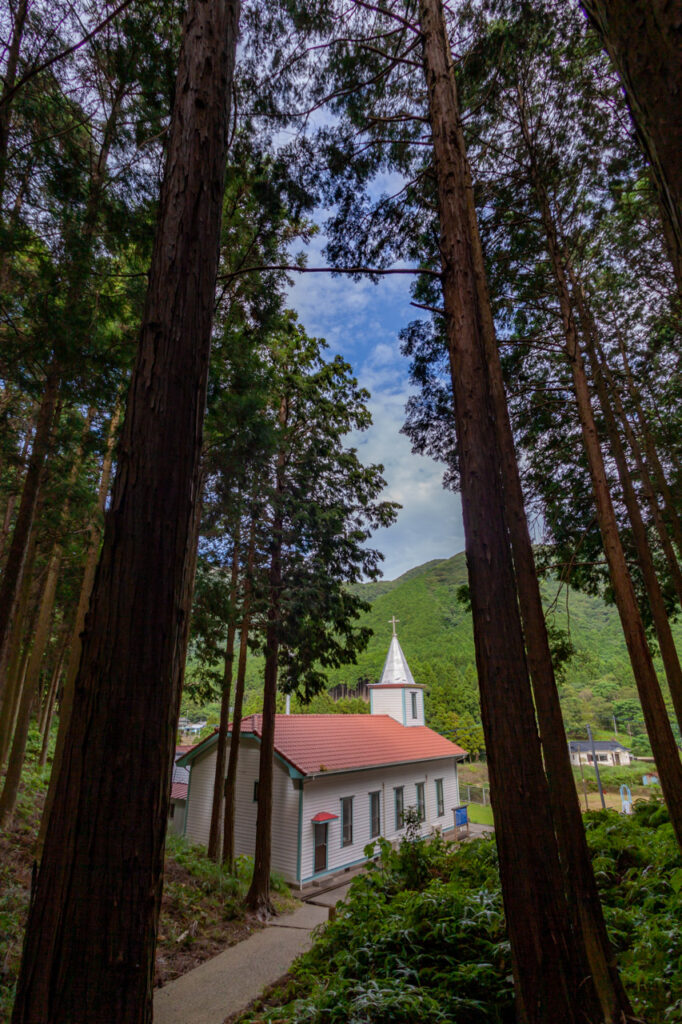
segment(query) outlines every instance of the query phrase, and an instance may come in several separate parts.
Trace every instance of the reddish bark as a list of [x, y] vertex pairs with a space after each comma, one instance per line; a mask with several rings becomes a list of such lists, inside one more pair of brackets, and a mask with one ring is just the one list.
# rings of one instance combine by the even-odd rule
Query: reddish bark
[[[145, 1024], [151, 1021], [155, 944], [162, 880], [164, 843], [195, 560], [201, 448], [226, 159], [227, 126], [239, 12], [238, 0], [191, 0], [186, 13], [157, 232], [136, 365], [132, 377], [117, 473], [86, 627], [71, 719], [29, 917], [13, 1017], [14, 1024], [66, 1024], [70, 1022]], [[121, 792], [127, 799], [126, 828], [119, 827]]]
[[46, 456], [50, 445], [57, 404], [60, 381], [60, 368], [53, 358], [47, 372], [43, 396], [36, 422], [36, 430], [12, 537], [0, 587], [0, 694], [4, 688], [7, 662], [7, 648], [13, 615], [21, 583], [25, 559], [33, 524]]
[[31, 637], [38, 610], [36, 602], [33, 614], [29, 615], [33, 578], [33, 568], [35, 560], [37, 544], [35, 530], [31, 537], [26, 557], [21, 588], [9, 643], [7, 662], [7, 685], [0, 701], [0, 768], [4, 764], [9, 752], [17, 715], [26, 663], [28, 656], [28, 642], [26, 646], [25, 658], [22, 657], [24, 636]]
[[548, 251], [559, 302], [567, 357], [571, 371], [581, 429], [594, 495], [596, 512], [611, 583], [655, 760], [660, 776], [663, 793], [678, 841], [682, 846], [682, 767], [648, 645], [635, 593], [620, 538], [592, 407], [587, 377], [579, 344], [567, 279], [567, 272], [549, 199], [537, 169], [533, 144], [520, 96], [519, 114], [521, 126], [528, 152], [531, 178], [545, 232]]
[[680, 61], [682, 50], [682, 3], [678, 0], [582, 0], [582, 4], [599, 34], [620, 76], [641, 146], [649, 163], [661, 206], [666, 237], [679, 287], [682, 291], [682, 120], [679, 113], [682, 94], [682, 69]]
[[[573, 774], [542, 604], [507, 404], [501, 365], [489, 305], [482, 302], [486, 323], [484, 337], [501, 459], [506, 519], [509, 529], [525, 643], [550, 794], [551, 808], [576, 942], [582, 944], [605, 1021], [620, 1021], [631, 1016], [632, 1009], [619, 977], [613, 952], [608, 937], [586, 837]], [[470, 203], [472, 220], [476, 216], [472, 198]], [[477, 260], [482, 261], [482, 254], [477, 244]]]
[[[501, 484], [501, 465], [487, 362], [486, 334], [491, 322], [477, 228], [469, 200], [471, 184], [442, 9], [438, 0], [421, 0], [419, 7], [439, 203], [443, 291], [455, 406], [462, 501], [483, 723], [486, 740], [503, 892], [521, 1012], [528, 1022], [577, 1021], [585, 1009], [594, 1020], [599, 1013], [595, 990], [584, 982], [584, 951], [574, 942], [549, 804], [548, 782], [544, 774], [523, 642]], [[516, 754], [524, 749], [522, 763]]]
[[[7, 57], [7, 62], [3, 79], [2, 96], [6, 96], [15, 86], [17, 69], [28, 8], [28, 0], [19, 0], [15, 10]], [[8, 148], [11, 120], [11, 103], [0, 104], [0, 216], [1, 212], [5, 186]]]
[[4, 827], [14, 812], [24, 761], [32, 708], [38, 693], [41, 664], [49, 636], [61, 559], [61, 548], [55, 544], [49, 564], [46, 581], [41, 600], [37, 624], [17, 716], [17, 720], [4, 784], [0, 798], [0, 827]]
[[655, 566], [639, 504], [624, 448], [610, 401], [609, 391], [596, 355], [595, 346], [596, 326], [590, 315], [583, 292], [569, 266], [574, 295], [582, 328], [582, 334], [612, 454], [615, 460], [624, 500], [628, 513], [637, 557], [646, 591], [673, 704], [679, 725], [682, 727], [682, 671]]
[[[662, 551], [681, 606], [682, 606], [682, 570], [673, 546], [665, 519], [659, 506], [657, 490], [649, 470], [649, 460], [645, 459], [640, 443], [631, 424], [619, 392], [619, 388], [611, 372], [598, 338], [595, 338], [595, 350], [600, 368], [609, 386], [609, 394], [633, 456], [642, 485], [642, 491], [655, 525]], [[653, 453], [659, 466], [656, 450], [650, 435], [648, 424], [645, 424], [647, 439], [646, 444]], [[623, 349], [627, 369], [627, 358]]]
[[222, 685], [221, 707], [216, 756], [211, 818], [207, 851], [208, 856], [216, 862], [220, 859], [223, 818], [223, 794], [227, 755], [227, 749], [236, 629], [236, 600], [239, 566], [239, 537], [237, 532], [234, 542], [230, 587], [230, 613], [224, 659], [224, 669]]
[[43, 710], [42, 730], [43, 740], [39, 760], [39, 766], [42, 767], [46, 764], [52, 723], [58, 690], [66, 653], [67, 635], [64, 630], [60, 641]]
[[72, 634], [64, 686], [60, 701], [59, 721], [49, 785], [41, 821], [36, 849], [36, 860], [40, 861], [48, 822], [61, 767], [62, 753], [71, 715], [75, 684], [82, 647], [82, 634], [89, 605], [101, 543], [103, 517], [108, 494], [112, 467], [113, 453], [120, 415], [120, 404], [117, 403], [110, 423], [106, 451], [103, 462], [98, 491], [97, 506], [98, 511], [90, 525], [88, 550]]
[[255, 556], [255, 515], [251, 523], [246, 575], [244, 583], [243, 615], [240, 630], [240, 644], [232, 721], [230, 733], [230, 746], [227, 773], [225, 783], [224, 826], [222, 860], [230, 872], [234, 872], [234, 832], [236, 785], [238, 767], [243, 703], [251, 614], [252, 592], [252, 578]]
[[[275, 491], [268, 589], [268, 605], [265, 650], [264, 685], [259, 766], [259, 790], [253, 876], [245, 901], [247, 906], [261, 915], [268, 915], [275, 912], [270, 896], [270, 886], [274, 744], [279, 647], [280, 609], [282, 586], [282, 541], [283, 523], [279, 498], [283, 491], [286, 456], [283, 445], [278, 454], [275, 475]], [[279, 425], [285, 427], [288, 416], [288, 400], [284, 395], [280, 402]]]

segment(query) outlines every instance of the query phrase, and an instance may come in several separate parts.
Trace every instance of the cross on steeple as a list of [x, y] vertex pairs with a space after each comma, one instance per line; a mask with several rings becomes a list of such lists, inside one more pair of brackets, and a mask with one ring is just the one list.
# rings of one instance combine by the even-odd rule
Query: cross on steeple
[[392, 624], [393, 634], [391, 635], [395, 636], [397, 635], [396, 628], [396, 624], [401, 620], [397, 620], [393, 615], [392, 618], [388, 623]]

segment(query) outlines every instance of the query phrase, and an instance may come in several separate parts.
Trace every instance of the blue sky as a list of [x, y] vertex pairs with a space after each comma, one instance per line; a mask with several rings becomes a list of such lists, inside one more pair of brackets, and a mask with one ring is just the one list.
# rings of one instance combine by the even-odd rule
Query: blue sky
[[[327, 339], [331, 355], [339, 353], [350, 363], [360, 383], [370, 391], [373, 425], [368, 431], [353, 438], [363, 462], [382, 463], [387, 484], [383, 497], [400, 502], [403, 507], [394, 526], [375, 533], [372, 544], [384, 553], [383, 575], [392, 580], [407, 570], [434, 558], [447, 558], [464, 548], [460, 498], [442, 489], [442, 468], [432, 460], [411, 453], [409, 440], [399, 433], [404, 420], [404, 407], [410, 393], [408, 360], [400, 355], [399, 330], [418, 314], [409, 303], [409, 275], [383, 277], [376, 286], [367, 280], [355, 282], [348, 277], [333, 277], [328, 274], [297, 274], [288, 299], [309, 334]], [[327, 266], [323, 253], [324, 238], [320, 233], [308, 248], [308, 266]]]

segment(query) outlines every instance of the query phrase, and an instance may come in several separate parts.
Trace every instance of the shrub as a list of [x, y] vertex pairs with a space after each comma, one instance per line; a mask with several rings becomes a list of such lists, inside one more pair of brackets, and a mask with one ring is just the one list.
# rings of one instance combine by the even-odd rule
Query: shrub
[[[288, 990], [281, 1005], [265, 1011], [263, 1016], [245, 1015], [243, 1021], [304, 1022], [311, 1024], [413, 1024], [423, 1021], [477, 1024], [504, 1024], [515, 1020], [510, 950], [505, 928], [495, 842], [484, 838], [455, 848], [437, 836], [424, 840], [410, 828], [397, 850], [383, 839], [367, 848], [366, 854], [379, 856], [353, 883], [347, 901], [338, 908], [338, 914], [294, 967], [295, 999]], [[682, 857], [661, 801], [638, 802], [631, 817], [611, 812], [593, 812], [586, 816], [587, 833], [609, 930], [623, 979], [638, 1016], [668, 1024], [682, 1024], [682, 935], [678, 925], [682, 912]]]

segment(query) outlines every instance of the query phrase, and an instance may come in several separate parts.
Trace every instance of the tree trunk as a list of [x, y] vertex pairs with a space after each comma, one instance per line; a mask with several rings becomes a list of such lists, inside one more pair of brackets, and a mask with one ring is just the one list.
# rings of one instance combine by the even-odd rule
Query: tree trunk
[[6, 543], [10, 530], [12, 519], [16, 505], [16, 494], [10, 494], [7, 500], [3, 516], [2, 528], [0, 530], [0, 563], [3, 557]]
[[612, 586], [655, 760], [660, 776], [663, 793], [678, 841], [682, 846], [682, 767], [647, 641], [634, 589], [625, 558], [612, 503], [583, 361], [579, 346], [568, 286], [557, 234], [548, 198], [535, 164], [534, 150], [520, 100], [521, 125], [528, 151], [532, 179], [546, 236], [548, 252], [557, 290], [566, 345], [566, 353], [572, 375], [584, 445], [592, 483], [598, 522]]
[[[4, 76], [2, 93], [0, 100], [9, 93], [16, 83], [16, 74], [28, 7], [28, 0], [19, 0], [15, 12], [7, 56], [7, 62]], [[0, 103], [0, 216], [1, 218], [6, 178], [8, 147], [11, 122], [11, 103]]]
[[94, 582], [102, 535], [102, 525], [109, 489], [115, 443], [121, 409], [117, 402], [109, 427], [106, 451], [103, 460], [97, 499], [98, 513], [90, 524], [89, 539], [84, 572], [72, 634], [64, 686], [60, 704], [59, 721], [49, 785], [41, 820], [35, 854], [37, 862], [41, 860], [46, 831], [61, 767], [63, 749], [70, 721], [74, 697], [75, 682], [79, 666], [82, 647], [82, 636]]
[[[65, 1024], [69, 1022], [147, 1024], [151, 1021], [156, 933], [160, 905], [164, 843], [196, 555], [201, 449], [226, 161], [226, 141], [239, 12], [239, 0], [190, 0], [185, 18], [158, 223], [136, 365], [132, 377], [115, 484], [87, 621], [71, 719], [29, 916], [12, 1024]], [[127, 798], [125, 829], [120, 822], [121, 793]]]
[[39, 767], [43, 768], [47, 760], [52, 722], [58, 689], [66, 651], [66, 636], [64, 636], [58, 650], [55, 664], [52, 675], [44, 710], [43, 739], [39, 760]]
[[682, 49], [682, 6], [678, 0], [583, 0], [582, 4], [618, 71], [641, 146], [648, 161], [661, 206], [666, 237], [679, 287], [682, 291], [682, 144], [682, 119], [679, 114], [682, 94], [682, 70], [679, 62]]
[[526, 662], [500, 480], [501, 467], [489, 386], [484, 335], [490, 320], [484, 271], [477, 258], [480, 242], [474, 242], [467, 194], [471, 184], [442, 9], [438, 0], [420, 0], [420, 16], [439, 202], [443, 290], [455, 407], [462, 501], [483, 724], [486, 741], [503, 893], [521, 1013], [529, 1023], [578, 1020], [585, 1005], [594, 1016], [596, 996], [580, 969], [584, 960], [572, 934], [556, 840], [549, 811], [549, 790], [544, 773]]
[[61, 548], [56, 544], [51, 558], [41, 602], [37, 625], [20, 703], [9, 762], [0, 801], [0, 828], [5, 827], [14, 813], [25, 756], [32, 707], [38, 692], [38, 687], [43, 656], [49, 636], [61, 558]]
[[657, 490], [663, 501], [664, 512], [670, 527], [677, 548], [678, 556], [682, 556], [682, 522], [678, 513], [677, 504], [671, 491], [653, 439], [650, 431], [646, 414], [642, 402], [640, 394], [632, 373], [623, 340], [620, 336], [618, 340], [625, 371], [629, 394], [634, 405], [647, 459], [649, 471], [655, 482]]
[[30, 609], [33, 574], [37, 544], [36, 532], [33, 531], [29, 543], [19, 598], [12, 628], [8, 652], [7, 686], [0, 707], [0, 769], [4, 764], [9, 752], [21, 695], [26, 664], [22, 658], [24, 634], [27, 638], [26, 649], [30, 646], [28, 639], [32, 634], [34, 624], [38, 611], [37, 604], [28, 624], [28, 629], [23, 628]]
[[[5, 510], [2, 528], [0, 532], [0, 561], [3, 557], [5, 552], [5, 547], [10, 530], [12, 519], [16, 505], [17, 495], [13, 493], [9, 495]], [[20, 464], [23, 468], [25, 464], [32, 437], [32, 422], [26, 425], [26, 431], [20, 457]], [[19, 481], [17, 481], [17, 487], [19, 487]], [[16, 474], [20, 477], [21, 473]]]
[[647, 531], [641, 515], [638, 498], [633, 485], [625, 452], [618, 429], [614, 413], [610, 403], [608, 390], [595, 351], [596, 326], [590, 316], [582, 290], [569, 265], [568, 268], [582, 329], [584, 343], [590, 364], [593, 379], [602, 412], [611, 450], [615, 461], [631, 526], [639, 566], [645, 586], [670, 692], [678, 723], [682, 729], [682, 671], [648, 540]]
[[[557, 688], [524, 501], [495, 333], [489, 303], [480, 302], [484, 313], [486, 354], [501, 458], [505, 509], [511, 544], [527, 655], [550, 794], [551, 809], [564, 876], [564, 884], [577, 942], [584, 947], [587, 962], [601, 1007], [604, 1021], [619, 1022], [632, 1015], [632, 1009], [621, 982], [607, 932], [586, 838]], [[477, 265], [484, 267], [477, 231], [473, 231]], [[471, 190], [469, 194], [470, 220], [475, 223], [475, 207]]]
[[69, 632], [66, 622], [63, 621], [54, 645], [54, 656], [49, 674], [50, 681], [46, 689], [45, 699], [41, 704], [38, 726], [39, 733], [44, 734], [49, 727], [48, 720], [52, 718], [52, 710], [55, 701], [49, 697], [57, 698], [57, 685], [55, 685], [55, 679], [61, 672], [65, 656]]
[[[264, 917], [275, 912], [270, 897], [270, 885], [274, 743], [278, 668], [281, 594], [282, 590], [282, 561], [283, 521], [281, 504], [286, 460], [284, 438], [276, 458], [274, 506], [268, 591], [268, 605], [265, 652], [263, 704], [259, 766], [258, 802], [253, 877], [245, 899], [246, 906]], [[280, 402], [278, 421], [283, 433], [288, 417], [288, 400], [284, 395]]]
[[48, 368], [45, 384], [45, 389], [37, 418], [35, 435], [11, 542], [0, 588], [0, 695], [4, 687], [7, 661], [7, 647], [13, 614], [20, 587], [27, 548], [33, 525], [45, 459], [50, 445], [60, 383], [60, 369], [54, 358]]
[[240, 644], [234, 702], [227, 773], [225, 784], [224, 827], [222, 860], [230, 873], [234, 873], [234, 831], [236, 784], [238, 765], [243, 704], [253, 588], [252, 579], [255, 556], [255, 515], [251, 522], [246, 574], [244, 586], [243, 614], [240, 632]]
[[609, 567], [610, 578], [626, 641], [656, 765], [660, 775], [662, 789], [678, 841], [682, 846], [682, 766], [653, 664], [635, 594], [618, 532], [618, 527], [610, 496], [606, 474], [591, 406], [587, 380], [581, 354], [577, 346], [574, 328], [570, 328], [567, 352], [572, 371], [582, 430], [592, 481], [602, 542]]
[[671, 578], [682, 608], [682, 570], [671, 540], [669, 532], [658, 502], [657, 491], [651, 476], [638, 439], [630, 422], [598, 337], [595, 336], [595, 352], [602, 372], [609, 386], [609, 394], [613, 401], [636, 465], [642, 485], [642, 492], [650, 511]]
[[230, 587], [230, 616], [225, 649], [220, 718], [216, 757], [211, 818], [207, 853], [209, 858], [216, 862], [220, 860], [222, 834], [223, 830], [223, 795], [227, 754], [227, 749], [236, 629], [236, 606], [239, 565], [239, 524], [237, 524], [234, 540]]

